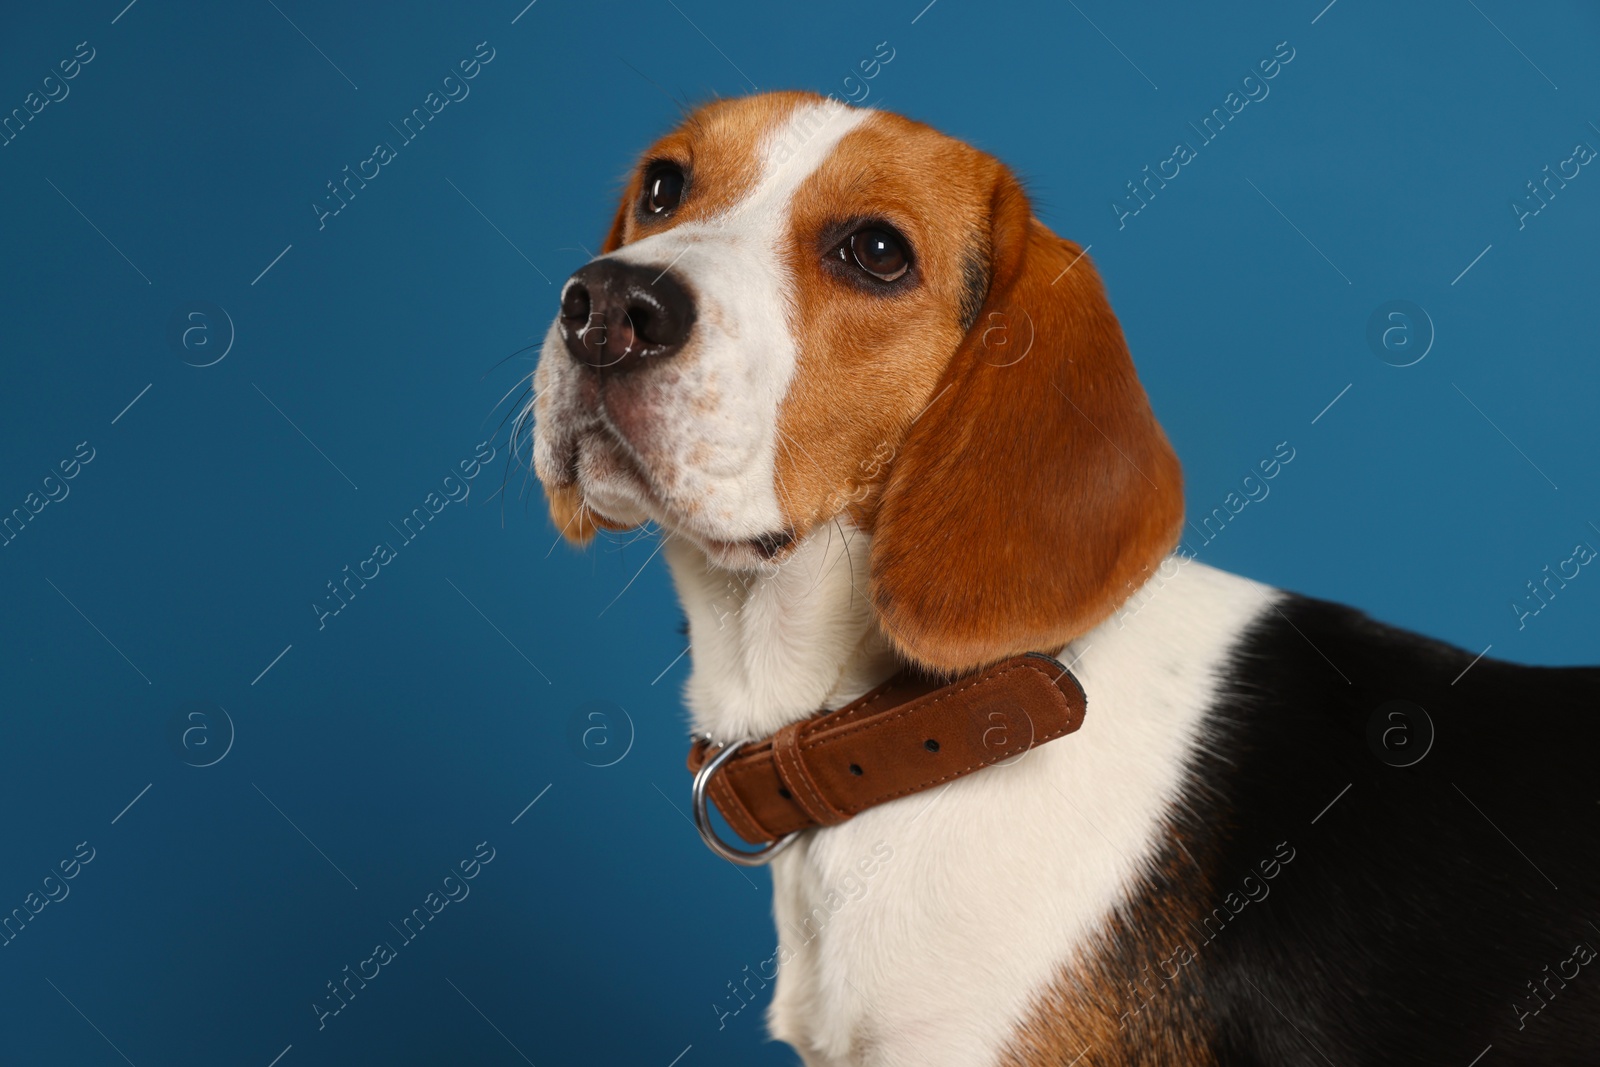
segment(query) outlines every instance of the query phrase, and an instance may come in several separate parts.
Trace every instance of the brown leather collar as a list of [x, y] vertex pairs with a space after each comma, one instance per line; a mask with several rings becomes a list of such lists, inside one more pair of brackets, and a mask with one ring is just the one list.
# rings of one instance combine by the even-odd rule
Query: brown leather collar
[[[1033, 747], [1079, 729], [1086, 709], [1084, 690], [1067, 668], [1051, 657], [1031, 652], [942, 686], [936, 680], [904, 671], [845, 707], [785, 726], [770, 738], [746, 744], [710, 777], [707, 790], [731, 828], [750, 844], [776, 841], [800, 830], [840, 823], [868, 808], [948, 782], [1023, 753]], [[687, 767], [696, 773], [717, 754], [709, 740], [700, 738], [691, 748]]]

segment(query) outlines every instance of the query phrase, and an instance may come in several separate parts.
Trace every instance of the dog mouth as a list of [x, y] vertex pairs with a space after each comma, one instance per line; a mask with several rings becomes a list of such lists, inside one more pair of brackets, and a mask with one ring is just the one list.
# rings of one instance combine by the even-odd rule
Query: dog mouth
[[702, 547], [713, 563], [731, 570], [746, 570], [778, 565], [789, 555], [797, 542], [795, 534], [785, 531], [737, 541], [710, 540], [687, 532], [681, 535]]
[[794, 529], [778, 530], [743, 539], [726, 539], [703, 529], [683, 509], [676, 506], [612, 428], [602, 423], [594, 428], [589, 462], [582, 462], [579, 454], [589, 450], [576, 447], [566, 466], [564, 482], [577, 488], [591, 508], [607, 519], [630, 525], [638, 516], [626, 514], [633, 509], [643, 512], [669, 532], [701, 547], [714, 562], [735, 569], [778, 563], [790, 554], [799, 539]]
[[768, 561], [772, 561], [776, 559], [795, 543], [795, 535], [789, 531], [782, 532], [765, 534], [745, 542], [750, 545]]
[[759, 564], [771, 564], [779, 562], [789, 554], [797, 539], [792, 531], [783, 531], [737, 541], [710, 540], [685, 533], [686, 537], [699, 543], [715, 560], [730, 566], [738, 566], [751, 562]]

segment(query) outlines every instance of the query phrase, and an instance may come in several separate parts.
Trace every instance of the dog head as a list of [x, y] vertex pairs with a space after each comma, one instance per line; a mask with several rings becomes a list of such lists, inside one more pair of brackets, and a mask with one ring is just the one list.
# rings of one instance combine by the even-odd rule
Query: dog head
[[1039, 224], [1017, 179], [995, 158], [906, 118], [788, 91], [711, 103], [646, 151], [630, 177], [600, 255], [567, 280], [535, 376], [534, 464], [562, 533], [581, 545], [599, 528], [626, 528], [648, 520], [700, 546], [715, 566], [747, 571], [780, 562], [796, 542], [842, 516], [871, 535], [871, 598], [885, 633], [907, 659], [938, 670], [963, 670], [1025, 651], [1057, 649], [1105, 618], [1175, 545], [1182, 520], [1181, 469], [1151, 410], [1095, 270], [1079, 248]]

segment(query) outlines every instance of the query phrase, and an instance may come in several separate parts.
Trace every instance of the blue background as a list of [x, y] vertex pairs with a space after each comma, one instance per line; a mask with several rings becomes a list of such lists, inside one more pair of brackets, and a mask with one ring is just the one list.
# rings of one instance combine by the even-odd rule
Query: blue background
[[[769, 990], [735, 1016], [726, 984], [773, 953], [767, 877], [713, 859], [688, 826], [678, 613], [654, 538], [613, 537], [581, 555], [560, 544], [500, 425], [555, 307], [556, 286], [601, 239], [622, 173], [687, 101], [783, 86], [861, 96], [853, 67], [887, 40], [895, 56], [866, 86], [868, 100], [924, 120], [1006, 158], [1029, 182], [1047, 224], [1093, 249], [1156, 407], [1185, 462], [1191, 513], [1210, 512], [1283, 440], [1296, 456], [1199, 558], [1514, 661], [1593, 661], [1600, 579], [1585, 572], [1521, 629], [1511, 603], [1581, 540], [1598, 544], [1594, 248], [1600, 181], [1590, 165], [1520, 230], [1510, 201], [1581, 141], [1600, 146], [1596, 11], [1573, 4], [1238, 3], [1139, 10], [1095, 0], [1058, 6], [915, 0], [861, 4], [569, 3], [315, 5], [296, 0], [218, 5], [111, 1], [8, 12], [0, 53], [0, 111], [16, 107], [84, 39], [96, 56], [0, 154], [1, 509], [9, 513], [85, 440], [95, 457], [0, 553], [0, 913], [19, 906], [83, 840], [96, 856], [0, 953], [0, 1060], [83, 1064], [604, 1063], [792, 1063], [759, 1029]], [[1196, 160], [1120, 229], [1110, 204], [1285, 40], [1296, 57]], [[470, 887], [320, 1031], [312, 1006], [483, 840], [495, 853]], [[311, 205], [483, 41], [495, 55], [452, 103], [322, 230]], [[312, 605], [485, 440], [497, 459], [322, 630]], [[1391, 299], [1425, 308], [1437, 337], [1420, 364], [1391, 367], [1367, 341], [1368, 316]], [[185, 350], [168, 328], [200, 300], [219, 306]]]

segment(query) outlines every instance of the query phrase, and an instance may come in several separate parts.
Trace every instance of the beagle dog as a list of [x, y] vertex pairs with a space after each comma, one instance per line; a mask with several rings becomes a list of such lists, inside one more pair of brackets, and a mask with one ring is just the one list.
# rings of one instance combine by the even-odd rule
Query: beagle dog
[[696, 735], [714, 749], [785, 735], [908, 670], [947, 685], [1015, 656], [1044, 653], [1072, 672], [1088, 701], [1080, 730], [1010, 758], [789, 836], [772, 862], [778, 950], [757, 981], [774, 983], [768, 1025], [810, 1065], [1449, 1065], [1600, 1064], [1600, 670], [1533, 668], [1495, 661], [1204, 565], [1175, 548], [1185, 521], [1180, 465], [1151, 409], [1093, 263], [1035, 218], [1020, 182], [994, 157], [902, 117], [794, 91], [709, 103], [648, 149], [630, 176], [600, 255], [567, 280], [535, 374], [533, 463], [557, 525], [571, 542], [653, 521], [688, 619], [693, 667], [684, 692]]

